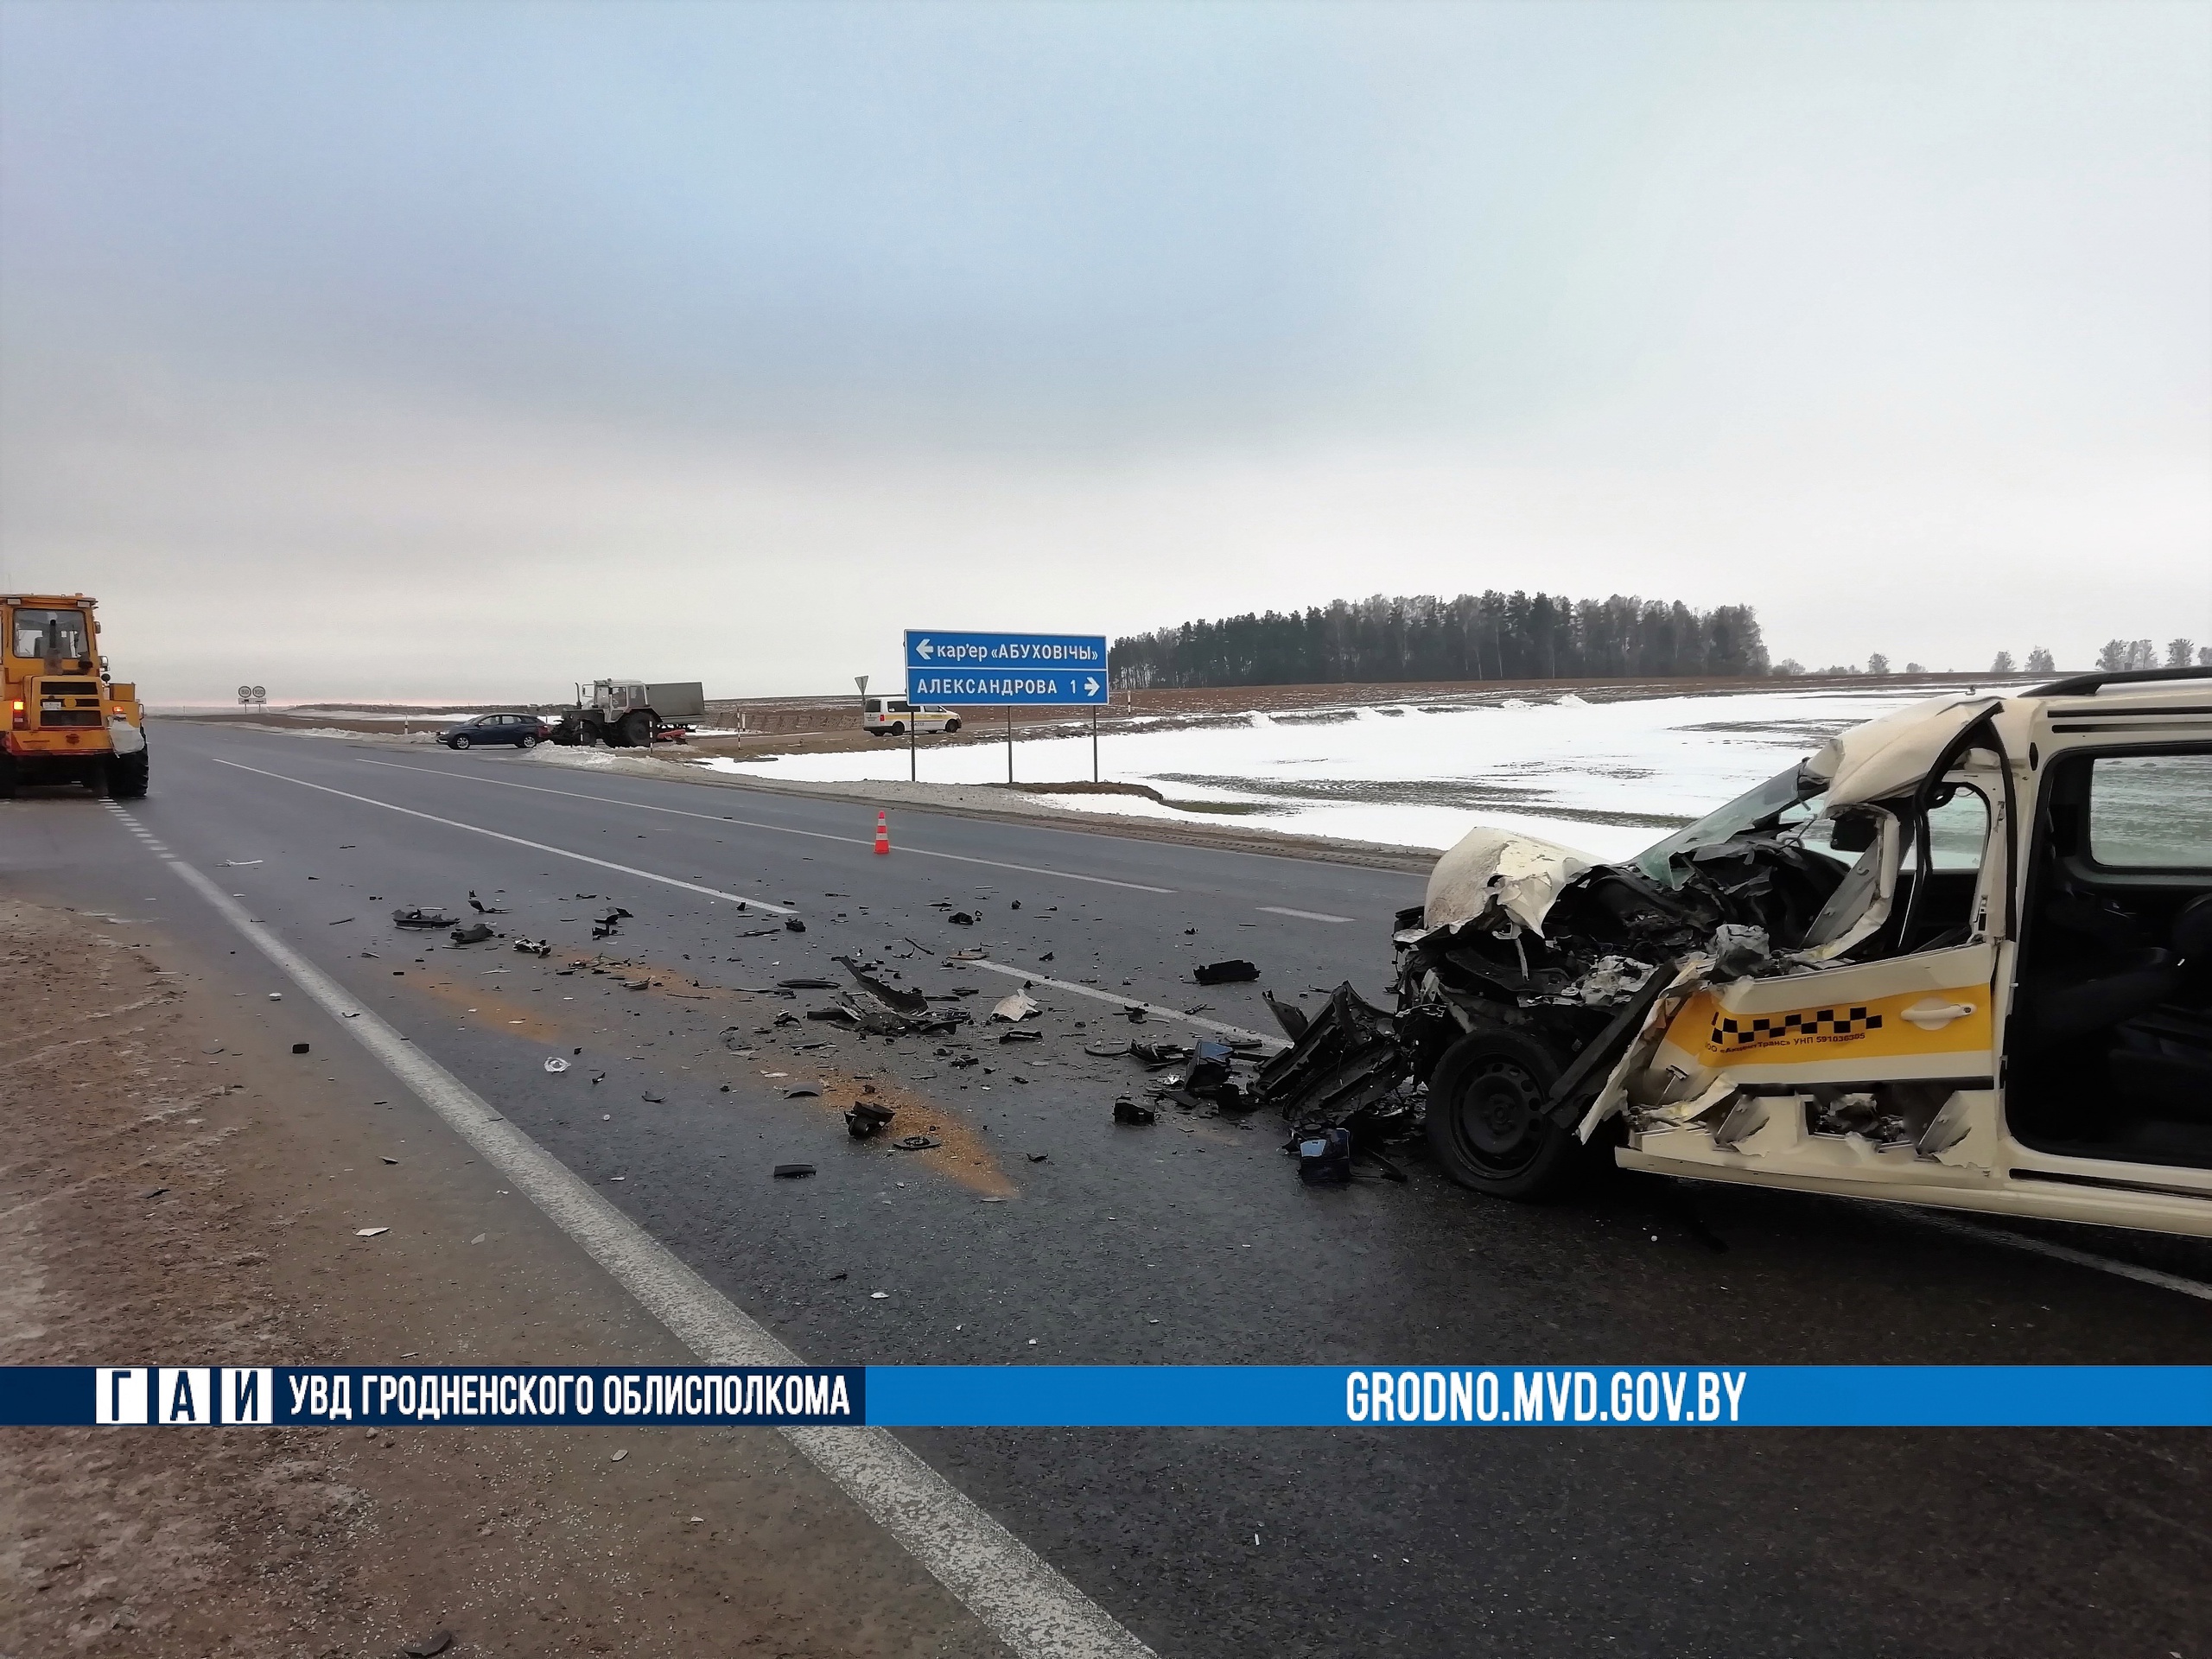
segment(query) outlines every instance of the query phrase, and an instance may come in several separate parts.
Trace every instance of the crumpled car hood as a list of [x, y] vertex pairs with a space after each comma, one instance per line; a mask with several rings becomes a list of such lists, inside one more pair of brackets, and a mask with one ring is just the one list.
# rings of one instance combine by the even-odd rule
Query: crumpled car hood
[[1425, 893], [1422, 923], [1429, 929], [1454, 926], [1480, 916], [1494, 902], [1522, 926], [1541, 936], [1545, 916], [1561, 891], [1578, 876], [1594, 868], [1598, 861], [1570, 849], [1518, 831], [1478, 826], [1441, 856], [1431, 873]]

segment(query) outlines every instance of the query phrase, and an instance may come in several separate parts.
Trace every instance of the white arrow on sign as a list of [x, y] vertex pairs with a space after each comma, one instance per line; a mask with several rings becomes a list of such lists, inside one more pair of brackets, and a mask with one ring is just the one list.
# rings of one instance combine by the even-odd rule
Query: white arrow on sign
[[916, 645], [915, 653], [925, 661], [930, 660], [934, 655], [934, 647], [931, 641], [926, 638]]
[[1096, 696], [1100, 686], [1095, 677], [1087, 677], [1084, 683], [1084, 690], [1086, 696]]

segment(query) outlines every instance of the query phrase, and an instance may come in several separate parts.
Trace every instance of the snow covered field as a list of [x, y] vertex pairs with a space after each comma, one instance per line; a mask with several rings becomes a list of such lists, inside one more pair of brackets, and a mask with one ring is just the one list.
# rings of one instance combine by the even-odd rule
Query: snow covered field
[[[1190, 822], [1242, 823], [1276, 831], [1443, 849], [1476, 823], [1517, 826], [1607, 859], [1626, 857], [1815, 749], [1834, 732], [1917, 701], [1936, 689], [1885, 686], [1878, 690], [1778, 691], [1587, 703], [1574, 696], [1426, 712], [1416, 708], [1322, 709], [1274, 718], [1258, 712], [1232, 722], [1101, 734], [1101, 778], [1151, 786], [1180, 807], [1134, 796], [1054, 796], [1058, 805]], [[760, 760], [721, 758], [693, 762], [717, 771], [791, 781], [904, 781], [909, 760], [904, 745]], [[1092, 772], [1089, 735], [1016, 741], [1014, 774], [1019, 781], [1088, 781]], [[1004, 746], [975, 744], [924, 748], [919, 777], [925, 783], [1002, 784], [1007, 772]]]

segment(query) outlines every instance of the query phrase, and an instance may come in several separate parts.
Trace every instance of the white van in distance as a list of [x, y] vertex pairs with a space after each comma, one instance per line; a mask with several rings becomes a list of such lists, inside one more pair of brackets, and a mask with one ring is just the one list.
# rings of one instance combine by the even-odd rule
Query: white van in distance
[[864, 698], [863, 726], [872, 735], [905, 736], [910, 729], [923, 734], [958, 732], [963, 722], [957, 714], [946, 709], [914, 709], [906, 699], [869, 696]]

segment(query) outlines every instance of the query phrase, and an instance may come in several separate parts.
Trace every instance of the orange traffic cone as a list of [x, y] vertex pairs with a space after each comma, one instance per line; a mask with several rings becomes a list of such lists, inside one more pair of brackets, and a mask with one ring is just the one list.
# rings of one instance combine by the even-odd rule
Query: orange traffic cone
[[873, 851], [877, 855], [887, 855], [891, 852], [887, 813], [880, 809]]

